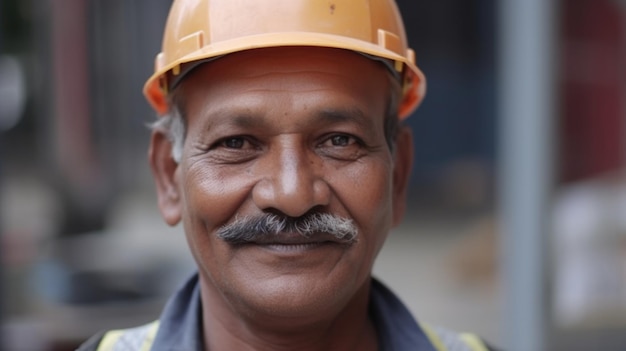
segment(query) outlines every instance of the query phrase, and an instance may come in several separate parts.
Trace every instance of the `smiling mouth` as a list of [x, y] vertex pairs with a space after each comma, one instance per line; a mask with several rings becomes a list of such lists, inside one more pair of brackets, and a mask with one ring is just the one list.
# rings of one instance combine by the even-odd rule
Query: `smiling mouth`
[[311, 250], [327, 246], [349, 246], [351, 242], [341, 240], [329, 234], [321, 233], [306, 237], [300, 234], [294, 233], [279, 233], [258, 238], [243, 244], [246, 245], [256, 245], [272, 251], [289, 253], [290, 252], [298, 252]]
[[287, 253], [307, 251], [322, 247], [323, 246], [332, 245], [336, 245], [336, 243], [328, 242], [312, 242], [314, 243], [292, 244], [275, 243], [267, 244], [257, 244], [269, 250], [283, 253]]

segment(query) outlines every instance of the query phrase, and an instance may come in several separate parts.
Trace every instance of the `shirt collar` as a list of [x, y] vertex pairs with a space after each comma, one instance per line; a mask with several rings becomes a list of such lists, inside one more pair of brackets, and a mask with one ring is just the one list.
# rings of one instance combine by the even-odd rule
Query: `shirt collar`
[[[196, 273], [172, 296], [166, 305], [160, 318], [160, 325], [151, 350], [156, 351], [203, 351], [202, 324], [202, 310], [198, 274]], [[424, 332], [404, 305], [389, 289], [376, 279], [372, 279], [372, 284], [369, 312], [379, 336], [380, 351], [435, 351]]]

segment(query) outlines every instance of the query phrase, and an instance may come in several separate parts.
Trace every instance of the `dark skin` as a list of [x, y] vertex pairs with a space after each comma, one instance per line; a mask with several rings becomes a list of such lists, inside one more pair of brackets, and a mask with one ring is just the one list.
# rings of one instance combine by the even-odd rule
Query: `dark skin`
[[[390, 151], [382, 130], [390, 89], [387, 73], [382, 65], [350, 51], [334, 49], [292, 47], [254, 50], [230, 55], [197, 68], [182, 85], [188, 130], [180, 165], [171, 159], [171, 143], [160, 132], [154, 132], [151, 139], [149, 159], [157, 187], [160, 211], [167, 224], [174, 225], [182, 221], [191, 251], [198, 265], [201, 288], [205, 347], [210, 350], [377, 350], [377, 335], [367, 313], [372, 265], [391, 228], [399, 223], [405, 210], [406, 188], [412, 160], [412, 139], [408, 129], [400, 128], [394, 153]], [[311, 211], [327, 212], [352, 220], [359, 230], [358, 242], [349, 245], [326, 239], [295, 239], [287, 233], [282, 243], [231, 245], [214, 236], [217, 229], [239, 217], [256, 215], [267, 212], [296, 217]]]

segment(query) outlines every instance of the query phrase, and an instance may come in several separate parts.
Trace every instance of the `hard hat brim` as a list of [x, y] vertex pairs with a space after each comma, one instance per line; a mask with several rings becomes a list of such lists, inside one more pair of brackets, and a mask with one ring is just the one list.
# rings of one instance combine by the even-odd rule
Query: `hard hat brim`
[[400, 118], [405, 118], [417, 108], [425, 93], [426, 87], [426, 81], [424, 75], [416, 65], [409, 53], [403, 56], [382, 46], [347, 37], [328, 34], [301, 32], [289, 32], [285, 33], [266, 33], [231, 39], [210, 44], [200, 48], [192, 53], [179, 58], [162, 67], [156, 67], [155, 72], [148, 80], [144, 87], [144, 93], [152, 106], [160, 115], [168, 112], [168, 105], [166, 99], [167, 90], [162, 87], [163, 80], [168, 72], [175, 71], [180, 75], [186, 72], [180, 72], [180, 67], [187, 63], [206, 60], [242, 51], [262, 48], [295, 46], [300, 47], [305, 46], [334, 48], [350, 50], [390, 60], [395, 62], [400, 71], [404, 70], [405, 75], [410, 75], [413, 82], [411, 88], [414, 101], [402, 111], [400, 111]]

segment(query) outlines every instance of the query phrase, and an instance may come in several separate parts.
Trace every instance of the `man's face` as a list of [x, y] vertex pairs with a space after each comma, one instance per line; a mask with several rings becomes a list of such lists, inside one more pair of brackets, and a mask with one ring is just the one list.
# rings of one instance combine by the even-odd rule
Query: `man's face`
[[[172, 225], [182, 220], [189, 245], [198, 265], [203, 288], [212, 296], [220, 296], [233, 311], [283, 317], [296, 317], [337, 313], [360, 293], [366, 293], [373, 262], [391, 227], [398, 222], [403, 212], [406, 181], [410, 167], [410, 136], [403, 128], [395, 154], [390, 151], [384, 133], [384, 118], [389, 101], [390, 83], [384, 66], [358, 54], [343, 50], [312, 48], [278, 48], [255, 50], [229, 55], [193, 70], [182, 87], [187, 132], [181, 163], [176, 165], [171, 159], [169, 142], [161, 135], [152, 135], [151, 162], [157, 183], [160, 207], [166, 221]], [[216, 235], [220, 228], [241, 219], [254, 218], [267, 213], [288, 217], [299, 217], [312, 213], [325, 213], [351, 220], [358, 230], [357, 241], [347, 243], [320, 232], [306, 237], [283, 232], [272, 238], [235, 244], [226, 242]]]

